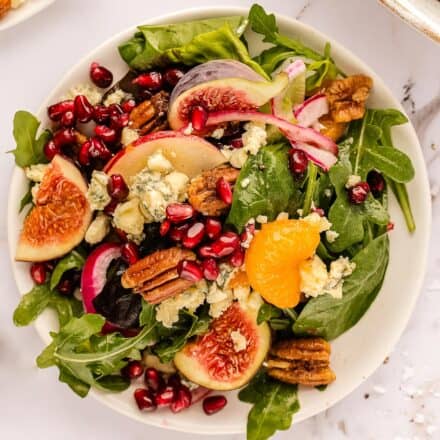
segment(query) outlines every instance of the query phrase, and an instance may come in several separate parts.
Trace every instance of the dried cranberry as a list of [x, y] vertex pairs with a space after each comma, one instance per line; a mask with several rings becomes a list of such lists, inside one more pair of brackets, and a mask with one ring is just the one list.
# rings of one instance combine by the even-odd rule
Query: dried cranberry
[[290, 168], [293, 174], [298, 175], [302, 175], [306, 172], [308, 165], [308, 159], [306, 155], [303, 151], [298, 149], [292, 148], [289, 152], [289, 160]]
[[113, 143], [117, 140], [117, 133], [115, 129], [108, 127], [105, 125], [96, 125], [94, 129], [96, 136], [106, 143], [112, 144]]
[[44, 263], [33, 263], [30, 268], [30, 273], [32, 278], [34, 282], [38, 285], [44, 284], [46, 280], [46, 267]]
[[96, 137], [92, 137], [90, 140], [89, 155], [92, 158], [99, 159], [105, 161], [109, 160], [111, 156], [111, 152], [110, 151], [102, 141], [102, 140]]
[[135, 379], [139, 377], [143, 374], [144, 370], [143, 366], [142, 366], [141, 362], [140, 362], [136, 360], [129, 362], [123, 369], [122, 367], [121, 374], [131, 380]]
[[145, 383], [148, 387], [150, 389], [154, 391], [155, 392], [159, 392], [165, 388], [165, 382], [161, 374], [154, 368], [149, 368], [145, 369], [144, 379]]
[[197, 131], [201, 131], [205, 128], [208, 116], [208, 114], [207, 110], [203, 107], [199, 105], [192, 108], [190, 117], [193, 128]]
[[59, 147], [76, 143], [76, 137], [75, 132], [73, 128], [63, 128], [54, 133], [53, 142]]
[[189, 228], [189, 224], [183, 224], [181, 225], [176, 225], [171, 227], [169, 233], [169, 235], [170, 239], [177, 242], [181, 242], [186, 232]]
[[79, 122], [84, 123], [88, 122], [92, 119], [94, 112], [94, 108], [85, 95], [77, 95], [74, 100], [75, 113]]
[[109, 177], [107, 185], [107, 191], [111, 198], [120, 202], [127, 198], [129, 193], [129, 189], [125, 182], [123, 176], [119, 174], [114, 174]]
[[187, 408], [191, 405], [192, 399], [192, 394], [188, 387], [184, 385], [180, 385], [175, 392], [174, 400], [170, 403], [170, 408], [173, 413], [177, 413]]
[[76, 122], [76, 118], [74, 112], [72, 111], [66, 111], [62, 116], [60, 122], [60, 124], [64, 127], [70, 127], [74, 126]]
[[133, 99], [129, 99], [122, 102], [121, 107], [124, 112], [129, 114], [136, 106], [136, 101]]
[[184, 72], [181, 70], [177, 68], [168, 68], [164, 73], [164, 80], [172, 87], [176, 86], [176, 85], [180, 79], [184, 76]]
[[227, 403], [227, 398], [221, 395], [215, 395], [213, 396], [206, 397], [203, 401], [203, 409], [206, 414], [209, 415], [216, 413], [225, 407]]
[[355, 185], [349, 188], [348, 191], [348, 198], [350, 202], [350, 203], [358, 205], [364, 203], [370, 191], [370, 188], [367, 182], [360, 182]]
[[72, 280], [66, 278], [66, 279], [61, 280], [57, 286], [57, 289], [60, 294], [66, 295], [70, 295], [73, 293], [74, 287]]
[[194, 208], [190, 204], [184, 203], [172, 203], [167, 206], [166, 211], [166, 215], [168, 220], [169, 220], [173, 223], [181, 223], [192, 218], [194, 216], [195, 212]]
[[203, 277], [202, 269], [197, 262], [188, 260], [183, 260], [179, 262], [177, 270], [180, 277], [189, 281], [196, 282], [200, 281]]
[[107, 88], [112, 84], [113, 80], [113, 75], [110, 70], [109, 70], [96, 62], [93, 62], [90, 67], [90, 78], [94, 84], [98, 87], [103, 88]]
[[139, 388], [135, 390], [134, 395], [137, 405], [140, 410], [146, 411], [150, 411], [155, 410], [157, 406], [155, 400], [153, 393], [149, 390], [143, 388]]
[[205, 233], [205, 225], [201, 222], [197, 222], [190, 226], [183, 237], [182, 242], [183, 246], [191, 249], [197, 246], [203, 240]]
[[151, 90], [157, 90], [161, 88], [163, 84], [163, 79], [161, 73], [156, 71], [152, 71], [150, 72], [141, 74], [132, 81], [132, 83], [144, 88]]
[[367, 177], [367, 181], [369, 185], [371, 191], [375, 197], [379, 197], [381, 195], [385, 188], [385, 181], [381, 173], [378, 172], [374, 170], [370, 171]]
[[167, 235], [171, 227], [171, 223], [169, 220], [165, 220], [161, 223], [159, 231], [160, 236], [165, 237], [163, 236]]
[[135, 243], [128, 241], [130, 242], [124, 243], [121, 247], [121, 255], [124, 261], [125, 261], [130, 265], [134, 264], [135, 263], [139, 260], [139, 254], [137, 245]]
[[59, 102], [52, 105], [48, 107], [48, 114], [49, 118], [53, 121], [60, 121], [62, 117], [65, 113], [69, 111], [73, 112], [74, 110], [74, 104], [73, 100], [65, 100], [60, 102]]
[[221, 177], [221, 178], [217, 180], [216, 187], [216, 191], [217, 195], [225, 204], [230, 205], [232, 202], [233, 195], [232, 190], [232, 188], [229, 182], [223, 177]]
[[50, 162], [54, 157], [55, 155], [60, 153], [60, 147], [56, 145], [54, 141], [53, 140], [49, 140], [45, 145], [43, 150], [46, 157]]
[[230, 264], [235, 267], [240, 267], [243, 265], [245, 256], [244, 250], [240, 246], [232, 253], [229, 259]]
[[98, 105], [94, 107], [93, 114], [93, 119], [97, 124], [101, 124], [105, 123], [109, 120], [111, 113], [110, 109], [107, 107], [102, 105]]
[[175, 397], [176, 390], [172, 387], [170, 386], [166, 386], [165, 388], [157, 393], [155, 397], [155, 402], [158, 407], [163, 407], [168, 406], [174, 401]]
[[222, 223], [217, 219], [210, 217], [208, 217], [205, 222], [206, 234], [211, 240], [215, 240], [216, 239], [220, 236], [222, 229]]
[[210, 281], [212, 281], [216, 280], [220, 272], [219, 267], [216, 260], [214, 258], [210, 257], [205, 259], [204, 259], [201, 264], [202, 269], [204, 278]]

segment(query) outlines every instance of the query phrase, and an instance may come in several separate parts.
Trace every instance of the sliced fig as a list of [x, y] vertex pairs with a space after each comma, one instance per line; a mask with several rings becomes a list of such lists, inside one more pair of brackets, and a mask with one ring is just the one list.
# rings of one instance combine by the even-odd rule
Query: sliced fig
[[[230, 390], [239, 388], [249, 382], [259, 369], [269, 349], [271, 337], [270, 330], [266, 323], [258, 325], [256, 321], [259, 306], [252, 299], [244, 306], [237, 302], [233, 303], [220, 317], [212, 321], [209, 331], [205, 334], [190, 342], [176, 355], [174, 361], [178, 370], [191, 381], [204, 387], [215, 390]], [[243, 341], [240, 347], [236, 347], [233, 335], [240, 335]]]
[[35, 205], [25, 219], [18, 243], [15, 257], [17, 261], [44, 261], [60, 257], [67, 253], [81, 242], [90, 223], [92, 215], [89, 203], [86, 197], [87, 185], [80, 172], [73, 163], [59, 155], [56, 155], [47, 169], [36, 195]]
[[[265, 104], [280, 93], [287, 85], [288, 81], [288, 77], [286, 73], [281, 73], [272, 81], [268, 81], [261, 78], [257, 80], [253, 79], [248, 79], [240, 75], [240, 73], [235, 73], [236, 77], [224, 77], [202, 82], [185, 90], [187, 84], [193, 81], [188, 81], [184, 78], [192, 73], [190, 70], [180, 81], [184, 82], [181, 88], [182, 92], [177, 96], [177, 92], [172, 95], [168, 117], [169, 124], [173, 130], [181, 130], [189, 125], [192, 110], [196, 107], [201, 106], [208, 112], [237, 110], [235, 111], [255, 110]], [[217, 77], [213, 73], [212, 77]]]
[[116, 154], [106, 166], [104, 171], [109, 175], [116, 174], [121, 174], [126, 181], [146, 167], [148, 157], [156, 151], [161, 150], [163, 154], [172, 164], [176, 170], [185, 174], [191, 178], [201, 173], [202, 171], [213, 168], [225, 162], [225, 157], [216, 147], [200, 137], [190, 135], [188, 136], [178, 132], [166, 131], [161, 131], [142, 137]]

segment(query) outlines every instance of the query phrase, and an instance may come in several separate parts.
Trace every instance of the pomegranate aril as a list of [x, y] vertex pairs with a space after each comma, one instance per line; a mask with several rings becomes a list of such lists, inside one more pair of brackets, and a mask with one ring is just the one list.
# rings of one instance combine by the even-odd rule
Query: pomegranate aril
[[167, 235], [171, 227], [171, 223], [169, 220], [165, 220], [161, 223], [159, 231], [160, 236], [165, 237], [163, 236]]
[[229, 182], [223, 177], [222, 177], [217, 181], [216, 186], [216, 191], [217, 195], [225, 204], [230, 205], [232, 202], [233, 193], [232, 192], [232, 188]]
[[99, 159], [105, 161], [106, 161], [111, 158], [111, 153], [110, 151], [106, 146], [100, 139], [96, 137], [92, 137], [90, 140], [89, 155], [92, 158]]
[[155, 402], [158, 407], [163, 407], [168, 406], [172, 403], [175, 398], [176, 391], [173, 387], [169, 386], [166, 386], [163, 390], [159, 391], [155, 396]]
[[350, 203], [358, 205], [364, 203], [370, 191], [370, 188], [367, 182], [360, 182], [355, 185], [349, 188], [348, 189], [348, 198], [350, 202]]
[[136, 106], [136, 101], [133, 99], [129, 99], [123, 102], [122, 101], [121, 107], [125, 114], [126, 113], [130, 113]]
[[93, 114], [93, 119], [97, 124], [101, 124], [105, 123], [109, 120], [111, 113], [110, 109], [108, 107], [101, 105], [99, 105], [94, 107]]
[[238, 149], [243, 147], [243, 142], [242, 138], [235, 138], [237, 139], [233, 139], [230, 143], [232, 147]]
[[93, 62], [90, 67], [90, 78], [95, 85], [101, 88], [107, 88], [112, 84], [113, 80], [113, 75], [110, 70], [109, 70], [98, 63], [97, 62]]
[[211, 244], [212, 251], [216, 258], [221, 258], [230, 255], [239, 247], [240, 243], [240, 237], [236, 233], [230, 232], [226, 232], [219, 237], [216, 241]]
[[60, 153], [60, 147], [56, 145], [54, 141], [53, 140], [49, 140], [45, 145], [43, 150], [46, 157], [49, 161], [51, 161], [55, 155]]
[[221, 395], [213, 395], [215, 396], [210, 396], [205, 398], [203, 401], [203, 409], [206, 415], [211, 415], [215, 413], [216, 413], [225, 407], [227, 403], [227, 398]]
[[210, 257], [202, 261], [201, 265], [203, 273], [203, 275], [205, 279], [210, 281], [214, 281], [217, 279], [220, 272], [219, 267], [216, 260], [214, 258]]
[[177, 269], [180, 277], [189, 281], [196, 282], [200, 281], [203, 277], [202, 269], [197, 262], [188, 260], [183, 260], [179, 262]]
[[135, 379], [139, 377], [143, 374], [144, 370], [144, 368], [140, 361], [135, 360], [130, 362], [123, 368], [122, 367], [121, 374], [131, 380]]
[[84, 123], [88, 122], [92, 119], [94, 112], [94, 108], [85, 95], [77, 95], [74, 100], [75, 113], [79, 122]]
[[94, 131], [96, 135], [96, 136], [106, 143], [110, 143], [110, 144], [115, 142], [117, 138], [117, 133], [115, 129], [108, 127], [104, 125], [96, 125]]
[[75, 115], [73, 111], [66, 111], [62, 116], [60, 122], [63, 127], [71, 127], [74, 125], [75, 125], [76, 120]]
[[374, 170], [370, 171], [367, 177], [367, 181], [369, 185], [371, 191], [375, 197], [377, 197], [381, 195], [385, 188], [385, 181], [381, 173], [378, 172]]
[[114, 103], [110, 105], [109, 104], [108, 109], [111, 117], [112, 116], [118, 116], [124, 113], [124, 111], [121, 106], [121, 105]]
[[118, 228], [114, 228], [115, 233], [117, 234], [119, 239], [123, 242], [124, 242], [128, 241], [127, 237], [127, 233], [124, 231]]
[[127, 198], [129, 193], [129, 189], [125, 182], [123, 176], [119, 174], [112, 174], [109, 178], [107, 185], [107, 191], [111, 198], [120, 202]]
[[156, 71], [152, 71], [150, 72], [141, 74], [132, 81], [132, 83], [144, 88], [151, 90], [157, 90], [161, 88], [163, 84], [163, 79], [161, 73]]
[[82, 144], [78, 153], [78, 160], [81, 165], [85, 166], [89, 165], [90, 161], [89, 151], [91, 146], [91, 141], [87, 141]]
[[317, 207], [313, 207], [311, 211], [314, 213], [318, 214], [320, 217], [324, 217], [325, 215], [325, 211], [321, 208]]
[[73, 100], [66, 100], [59, 102], [49, 106], [47, 110], [49, 118], [53, 121], [60, 121], [62, 117], [65, 113], [69, 111], [73, 112], [74, 110], [74, 104]]
[[204, 245], [206, 246], [202, 246], [198, 249], [198, 253], [201, 258], [211, 258], [209, 257], [217, 258], [217, 256], [214, 252], [212, 248], [212, 246], [208, 245]]
[[388, 233], [389, 232], [393, 230], [394, 230], [394, 226], [395, 226], [393, 222], [389, 221], [391, 222], [388, 222], [386, 229]]
[[180, 376], [176, 373], [170, 376], [167, 381], [167, 385], [172, 387], [176, 389], [181, 386], [181, 380]]
[[65, 145], [74, 144], [76, 143], [76, 137], [75, 132], [73, 128], [64, 128], [59, 130], [54, 134], [53, 141], [58, 147], [61, 147]]
[[111, 200], [104, 208], [104, 212], [109, 215], [112, 215], [114, 212], [119, 202], [116, 200]]
[[222, 231], [222, 224], [218, 219], [212, 218], [207, 218], [205, 222], [206, 234], [211, 240], [213, 240], [217, 239], [220, 235]]
[[186, 232], [189, 228], [189, 224], [184, 224], [180, 225], [170, 227], [169, 235], [170, 239], [177, 242], [181, 242]]
[[206, 109], [204, 107], [200, 106], [196, 106], [192, 108], [191, 113], [191, 119], [192, 127], [197, 131], [201, 131], [205, 128], [207, 119], [208, 117], [208, 113]]
[[174, 87], [178, 82], [184, 75], [183, 71], [177, 68], [168, 68], [164, 73], [163, 78], [164, 76], [164, 79], [170, 86]]
[[165, 382], [161, 374], [154, 368], [148, 368], [145, 370], [144, 379], [145, 383], [148, 387], [150, 389], [154, 391], [155, 392], [159, 392], [165, 388]]
[[192, 218], [194, 216], [195, 212], [194, 208], [190, 204], [182, 203], [172, 203], [167, 206], [166, 211], [166, 216], [169, 221], [173, 223], [181, 223]]
[[238, 247], [231, 255], [229, 259], [230, 264], [235, 267], [240, 267], [243, 265], [245, 256], [244, 250], [240, 247]]
[[170, 408], [173, 413], [177, 413], [187, 408], [191, 405], [192, 399], [192, 394], [188, 387], [184, 385], [180, 385], [176, 390], [174, 398], [170, 405]]
[[137, 405], [140, 410], [146, 411], [150, 411], [155, 410], [157, 406], [155, 400], [154, 394], [149, 390], [143, 388], [139, 388], [135, 390], [134, 395]]
[[31, 276], [34, 282], [38, 285], [44, 284], [46, 280], [46, 265], [43, 263], [34, 263], [31, 265], [30, 272]]
[[289, 151], [289, 162], [290, 168], [293, 174], [297, 175], [301, 175], [305, 173], [307, 169], [309, 160], [304, 152], [300, 150], [294, 148]]
[[117, 130], [121, 129], [127, 126], [129, 122], [129, 116], [126, 112], [118, 115], [111, 115], [110, 118], [110, 127]]
[[197, 246], [203, 240], [205, 233], [205, 225], [201, 222], [197, 222], [190, 226], [183, 237], [182, 244], [187, 248], [191, 249]]
[[135, 263], [139, 260], [139, 257], [138, 248], [136, 244], [132, 242], [126, 242], [128, 243], [124, 243], [121, 247], [121, 255], [124, 261], [125, 261], [130, 265], [134, 264]]
[[73, 293], [74, 287], [73, 282], [69, 279], [62, 279], [57, 286], [57, 289], [60, 294], [65, 295], [70, 295]]

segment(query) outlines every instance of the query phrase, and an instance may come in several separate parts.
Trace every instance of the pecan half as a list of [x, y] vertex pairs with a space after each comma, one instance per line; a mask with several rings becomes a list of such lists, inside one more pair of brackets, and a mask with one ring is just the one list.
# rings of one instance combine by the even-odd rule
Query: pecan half
[[343, 122], [335, 122], [328, 113], [319, 119], [320, 124], [322, 124], [323, 128], [321, 128], [320, 133], [325, 136], [329, 137], [331, 139], [336, 142], [344, 135], [347, 128], [348, 124]]
[[368, 97], [373, 84], [372, 79], [366, 75], [358, 74], [341, 79], [333, 80], [325, 87], [324, 91], [327, 97], [329, 103], [330, 113], [332, 120], [337, 123], [349, 122], [353, 120], [360, 119], [364, 116], [365, 110], [365, 102]]
[[185, 291], [194, 283], [179, 277], [177, 267], [180, 261], [185, 260], [196, 260], [196, 255], [188, 250], [174, 247], [169, 249], [159, 250], [145, 257], [129, 267], [124, 273], [121, 278], [121, 283], [124, 288], [132, 288], [134, 292], [142, 295], [146, 301], [152, 304], [156, 304], [172, 296], [176, 295]]
[[233, 186], [238, 178], [239, 170], [227, 165], [221, 165], [221, 166], [205, 171], [200, 175], [191, 180], [188, 190], [188, 198], [190, 203], [194, 209], [207, 216], [218, 216], [224, 214], [230, 206], [217, 197], [216, 189], [217, 181], [222, 177]]
[[333, 372], [330, 368], [330, 344], [321, 338], [305, 338], [280, 341], [271, 348], [267, 364], [268, 370], [268, 374], [272, 377], [283, 382], [294, 384], [300, 384], [310, 386], [324, 385], [333, 382], [336, 378]]
[[131, 111], [129, 117], [129, 126], [133, 129], [139, 130], [140, 135], [144, 135], [148, 133], [163, 130], [167, 128], [167, 115], [169, 99], [169, 92], [161, 91], [149, 99], [142, 102]]

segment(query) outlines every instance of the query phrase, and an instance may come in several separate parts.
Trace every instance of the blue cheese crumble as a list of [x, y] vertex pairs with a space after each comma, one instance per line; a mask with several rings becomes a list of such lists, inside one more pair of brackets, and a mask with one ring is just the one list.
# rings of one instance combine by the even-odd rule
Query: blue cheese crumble
[[88, 189], [87, 194], [87, 198], [89, 202], [90, 206], [92, 210], [103, 210], [105, 207], [111, 200], [107, 190], [107, 185], [109, 177], [105, 172], [99, 171], [94, 170], [92, 174], [91, 180]]

